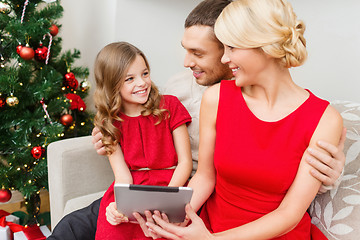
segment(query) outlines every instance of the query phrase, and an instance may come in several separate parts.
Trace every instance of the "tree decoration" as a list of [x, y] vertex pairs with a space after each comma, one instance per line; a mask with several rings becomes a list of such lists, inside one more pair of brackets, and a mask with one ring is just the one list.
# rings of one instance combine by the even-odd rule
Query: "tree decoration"
[[1, 93], [0, 94], [0, 108], [2, 108], [5, 104], [6, 103], [6, 99], [3, 97]]
[[79, 95], [71, 93], [67, 93], [69, 94], [66, 94], [66, 98], [70, 100], [70, 109], [73, 110], [85, 111], [86, 109], [86, 105]]
[[61, 124], [63, 124], [65, 126], [70, 126], [72, 124], [73, 120], [73, 118], [71, 114], [65, 114], [61, 116], [60, 120]]
[[40, 102], [42, 105], [44, 111], [46, 115], [49, 120], [50, 124], [53, 124], [51, 120], [50, 116], [47, 110], [47, 105], [45, 104], [43, 99], [41, 100], [40, 101]]
[[0, 202], [3, 203], [7, 202], [11, 199], [12, 195], [11, 191], [8, 189], [4, 189], [3, 187], [0, 191]]
[[12, 92], [9, 97], [6, 98], [6, 102], [8, 105], [8, 106], [12, 107], [16, 106], [19, 102], [18, 98], [15, 96], [14, 97]]
[[90, 89], [90, 82], [86, 79], [85, 79], [80, 83], [80, 87], [81, 91], [85, 92], [86, 91]]
[[48, 33], [49, 34], [45, 34], [43, 37], [43, 41], [45, 39], [46, 35], [48, 35], [50, 39], [49, 40], [49, 44], [47, 50], [46, 58], [45, 60], [45, 64], [47, 65], [49, 60], [50, 52], [52, 41], [52, 35]]
[[50, 33], [52, 36], [56, 36], [57, 35], [59, 30], [57, 26], [54, 24], [52, 24], [50, 28], [49, 27]]
[[31, 151], [31, 156], [32, 154], [33, 158], [38, 159], [40, 159], [42, 155], [45, 151], [45, 149], [40, 146], [35, 146], [37, 147], [33, 147]]
[[11, 9], [9, 5], [8, 4], [4, 2], [0, 2], [0, 13], [2, 13], [6, 14], [10, 13]]
[[24, 5], [21, 18], [21, 22], [22, 24], [24, 19], [25, 13], [25, 11], [27, 6], [29, 2], [29, 0], [26, 0], [24, 4]]
[[24, 47], [20, 44], [16, 47], [16, 51], [18, 55], [20, 55], [21, 49]]
[[27, 46], [22, 47], [20, 51], [20, 57], [24, 59], [25, 60], [32, 60], [30, 59], [34, 58], [35, 53], [33, 49], [27, 44], [25, 45]]
[[41, 43], [39, 47], [39, 49], [38, 47], [35, 51], [35, 59], [39, 61], [45, 61], [47, 57], [48, 52], [48, 48], [44, 46]]
[[70, 87], [70, 88], [75, 90], [76, 89], [78, 88], [79, 84], [73, 73], [69, 71], [69, 72], [65, 74], [64, 79], [65, 79], [64, 84], [66, 87]]

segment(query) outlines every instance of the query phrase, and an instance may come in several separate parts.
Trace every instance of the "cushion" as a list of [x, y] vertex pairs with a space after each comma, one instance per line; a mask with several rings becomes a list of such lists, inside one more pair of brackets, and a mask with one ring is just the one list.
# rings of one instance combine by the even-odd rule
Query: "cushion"
[[347, 133], [344, 150], [346, 157], [346, 161], [344, 169], [344, 175], [338, 188], [317, 196], [310, 207], [310, 214], [312, 217], [312, 222], [331, 240], [352, 240], [360, 238], [360, 153], [360, 103], [356, 103], [347, 101], [336, 101], [331, 104], [341, 113], [344, 121], [344, 125], [347, 129]]

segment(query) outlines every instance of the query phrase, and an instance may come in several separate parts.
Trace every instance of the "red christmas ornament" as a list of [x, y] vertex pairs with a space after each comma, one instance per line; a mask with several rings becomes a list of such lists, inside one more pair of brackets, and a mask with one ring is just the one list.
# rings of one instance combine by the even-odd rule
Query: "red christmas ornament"
[[67, 72], [69, 73], [66, 73], [64, 77], [66, 81], [70, 81], [74, 79], [75, 79], [75, 75], [71, 72]]
[[9, 201], [11, 199], [12, 195], [11, 191], [7, 189], [1, 189], [0, 192], [0, 202], [4, 203]]
[[6, 99], [0, 96], [0, 108], [4, 106], [6, 102]]
[[21, 48], [20, 53], [20, 57], [24, 59], [25, 60], [29, 60], [33, 58], [34, 58], [34, 54], [35, 54], [33, 49], [27, 46], [25, 46]]
[[70, 114], [66, 114], [62, 116], [61, 116], [60, 120], [61, 124], [65, 125], [63, 126], [68, 126], [72, 124], [73, 120], [73, 118]]
[[51, 24], [53, 25], [49, 28], [50, 32], [50, 33], [52, 36], [56, 36], [57, 35], [59, 30], [57, 26], [55, 24]]
[[45, 61], [47, 56], [48, 50], [48, 48], [44, 46], [43, 47], [41, 43], [40, 47], [35, 50], [35, 59], [39, 61]]
[[70, 88], [75, 89], [77, 89], [79, 85], [78, 81], [76, 80], [78, 79], [74, 79], [72, 80], [67, 82], [67, 84]]
[[16, 51], [19, 56], [20, 54], [20, 52], [23, 47], [22, 45], [18, 45], [16, 48]]
[[33, 147], [31, 151], [32, 156], [36, 159], [42, 158], [41, 157], [42, 155], [45, 151], [45, 149], [40, 146], [35, 146], [37, 147]]

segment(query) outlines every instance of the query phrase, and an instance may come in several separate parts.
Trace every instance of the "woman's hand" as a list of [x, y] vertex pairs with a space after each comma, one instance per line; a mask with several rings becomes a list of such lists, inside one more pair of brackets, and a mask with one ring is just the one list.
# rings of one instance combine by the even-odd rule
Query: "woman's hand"
[[[150, 222], [154, 224], [155, 224], [152, 217], [152, 213], [149, 211], [145, 211], [144, 213], [146, 220], [138, 213], [137, 212], [133, 213], [133, 215], [136, 219], [140, 226], [143, 232], [146, 237], [151, 237], [154, 239], [162, 238], [161, 237], [161, 236], [152, 231], [147, 227], [146, 222]], [[159, 211], [155, 211], [154, 214], [160, 217], [161, 217], [160, 213]], [[168, 222], [167, 216], [164, 220]]]
[[200, 217], [196, 214], [188, 203], [185, 208], [187, 216], [192, 222], [189, 226], [185, 227], [180, 225], [173, 224], [166, 221], [160, 216], [155, 214], [153, 216], [154, 221], [155, 219], [156, 224], [152, 221], [147, 221], [146, 224], [151, 232], [155, 233], [160, 236], [168, 239], [179, 240], [195, 240], [200, 239], [204, 240], [209, 239], [214, 239], [214, 236], [208, 231]]
[[124, 215], [121, 213], [117, 211], [116, 204], [115, 202], [111, 202], [106, 209], [106, 217], [108, 222], [112, 225], [117, 225], [124, 222], [129, 222], [128, 218]]

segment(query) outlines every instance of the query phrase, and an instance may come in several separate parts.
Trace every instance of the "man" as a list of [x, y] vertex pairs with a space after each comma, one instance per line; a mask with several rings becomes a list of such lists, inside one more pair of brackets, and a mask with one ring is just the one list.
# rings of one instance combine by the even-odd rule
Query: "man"
[[[202, 2], [190, 13], [185, 22], [185, 30], [182, 41], [182, 45], [186, 51], [184, 62], [184, 66], [191, 69], [192, 73], [186, 72], [171, 79], [167, 84], [163, 92], [177, 96], [187, 109], [192, 117], [192, 122], [188, 128], [189, 132], [192, 149], [193, 163], [193, 172], [196, 171], [198, 158], [199, 116], [200, 105], [202, 94], [206, 87], [214, 84], [224, 79], [231, 79], [233, 75], [228, 66], [221, 63], [221, 58], [223, 54], [223, 46], [217, 39], [213, 31], [213, 27], [217, 18], [221, 12], [231, 1], [229, 0], [206, 0]], [[314, 167], [311, 174], [323, 183], [321, 191], [322, 192], [337, 186], [336, 182], [341, 174], [345, 161], [343, 150], [345, 135], [344, 131], [338, 147], [332, 145], [327, 143], [319, 143], [319, 147], [330, 153], [331, 157], [318, 151], [311, 153], [312, 157], [308, 159], [310, 164]], [[62, 219], [57, 225], [49, 239], [94, 239], [96, 228], [96, 223], [100, 202], [100, 198], [86, 208], [73, 212]], [[94, 146], [97, 150], [98, 154], [105, 155], [105, 151], [101, 141], [102, 134], [95, 128], [92, 133]], [[146, 228], [142, 222], [143, 229], [146, 233]]]

